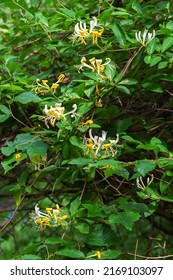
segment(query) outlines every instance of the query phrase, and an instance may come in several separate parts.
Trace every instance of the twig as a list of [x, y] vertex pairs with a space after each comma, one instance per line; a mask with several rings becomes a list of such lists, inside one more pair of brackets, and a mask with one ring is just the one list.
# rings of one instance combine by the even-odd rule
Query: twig
[[133, 253], [127, 252], [127, 254], [134, 256], [135, 256], [135, 259], [137, 257], [147, 259], [145, 260], [150, 259], [154, 260], [157, 259], [164, 259], [173, 257], [173, 255], [169, 255], [156, 257], [149, 257], [141, 255], [136, 255], [136, 252], [135, 254]]
[[139, 52], [143, 47], [142, 45], [133, 55], [128, 61], [124, 68], [122, 72], [122, 77], [124, 77], [126, 73], [127, 72], [130, 65], [133, 60], [137, 55]]
[[19, 203], [15, 209], [11, 217], [7, 223], [0, 229], [0, 232], [4, 231], [9, 224], [10, 224], [14, 217], [19, 207], [25, 198], [26, 194], [26, 192], [21, 199]]

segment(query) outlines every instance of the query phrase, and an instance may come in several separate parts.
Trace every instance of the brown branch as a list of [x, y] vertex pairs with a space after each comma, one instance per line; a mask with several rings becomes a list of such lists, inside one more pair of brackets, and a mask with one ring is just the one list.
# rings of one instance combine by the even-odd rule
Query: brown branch
[[11, 217], [7, 223], [0, 229], [0, 232], [3, 232], [6, 228], [11, 222], [15, 216], [16, 213], [19, 207], [25, 198], [26, 194], [26, 192], [21, 199], [19, 203], [15, 209]]
[[147, 260], [151, 259], [150, 260], [164, 259], [173, 257], [173, 255], [169, 255], [156, 257], [149, 257], [141, 255], [137, 255], [133, 253], [127, 252], [127, 254], [134, 256], [136, 260], [136, 257], [143, 258]]

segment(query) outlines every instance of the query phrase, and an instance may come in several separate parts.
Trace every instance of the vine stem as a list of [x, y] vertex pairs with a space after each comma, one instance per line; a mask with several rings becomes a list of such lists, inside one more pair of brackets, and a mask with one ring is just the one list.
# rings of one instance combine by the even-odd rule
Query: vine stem
[[25, 198], [26, 194], [26, 192], [21, 199], [19, 203], [15, 209], [11, 217], [7, 223], [0, 229], [0, 232], [3, 232], [9, 224], [10, 224], [14, 217], [19, 207]]
[[124, 68], [122, 72], [122, 76], [123, 78], [126, 74], [130, 65], [134, 59], [143, 47], [144, 46], [140, 46], [140, 47], [133, 55], [128, 61]]

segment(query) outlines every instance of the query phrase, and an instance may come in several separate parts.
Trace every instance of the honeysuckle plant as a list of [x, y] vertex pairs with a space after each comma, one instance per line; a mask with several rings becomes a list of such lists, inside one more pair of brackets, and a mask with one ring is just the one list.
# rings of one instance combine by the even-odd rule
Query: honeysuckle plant
[[40, 1], [38, 6], [37, 1], [10, 1], [1, 0], [0, 19], [1, 17], [0, 40], [1, 51], [0, 60], [1, 65], [0, 76], [0, 129], [1, 137], [0, 150], [1, 166], [0, 207], [1, 241], [0, 258], [16, 259], [131, 259], [172, 258], [172, 212], [173, 194], [171, 186], [173, 182], [172, 175], [173, 158], [172, 147], [172, 107], [173, 19], [172, 13], [173, 5], [172, 1], [116, 1], [87, 1]]

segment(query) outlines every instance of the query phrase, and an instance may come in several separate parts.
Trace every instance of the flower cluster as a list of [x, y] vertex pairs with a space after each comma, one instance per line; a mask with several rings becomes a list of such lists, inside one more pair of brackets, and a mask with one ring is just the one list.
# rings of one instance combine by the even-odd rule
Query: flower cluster
[[141, 175], [140, 177], [136, 179], [136, 184], [138, 188], [143, 190], [143, 192], [146, 188], [147, 187], [153, 182], [154, 176], [152, 173], [151, 177], [147, 177], [146, 184], [143, 182], [143, 179]]
[[87, 148], [88, 151], [86, 152], [90, 152], [91, 151], [94, 156], [94, 157], [98, 157], [98, 154], [102, 151], [104, 151], [104, 154], [100, 156], [106, 157], [110, 155], [112, 156], [112, 157], [116, 155], [117, 151], [117, 144], [119, 141], [119, 136], [117, 133], [117, 138], [114, 140], [109, 140], [109, 142], [107, 143], [105, 143], [106, 141], [107, 132], [103, 131], [101, 136], [96, 136], [98, 135], [93, 136], [92, 131], [92, 129], [90, 129], [89, 132], [89, 139], [88, 137], [85, 141], [85, 144]]
[[44, 120], [45, 122], [46, 127], [49, 128], [48, 122], [49, 123], [54, 127], [55, 126], [55, 122], [60, 120], [65, 119], [66, 116], [70, 114], [72, 118], [76, 116], [77, 106], [76, 104], [73, 104], [72, 108], [74, 109], [67, 113], [65, 113], [65, 107], [62, 107], [62, 103], [57, 103], [56, 102], [55, 107], [50, 106], [50, 108], [48, 108], [48, 105], [45, 105], [44, 112], [46, 116], [39, 116], [40, 121], [41, 120]]
[[46, 208], [46, 213], [40, 211], [38, 204], [36, 204], [35, 208], [35, 212], [30, 215], [31, 218], [34, 222], [39, 230], [43, 230], [47, 227], [63, 226], [67, 224], [65, 221], [67, 220], [68, 216], [63, 214], [58, 204], [56, 204], [56, 209], [50, 208]]
[[141, 32], [141, 31], [135, 33], [135, 37], [137, 41], [141, 43], [142, 46], [147, 46], [151, 40], [153, 40], [155, 36], [155, 31], [154, 29], [152, 33], [149, 33], [147, 29], [145, 29], [142, 35]]
[[44, 80], [40, 81], [38, 78], [36, 81], [37, 84], [36, 89], [36, 93], [40, 93], [40, 94], [44, 95], [48, 92], [50, 92], [54, 95], [56, 93], [56, 89], [60, 86], [60, 82], [61, 84], [65, 78], [65, 75], [64, 74], [60, 74], [57, 79], [57, 81], [50, 86], [48, 84], [48, 80]]
[[75, 25], [74, 32], [72, 36], [73, 43], [74, 42], [76, 41], [82, 43], [86, 45], [86, 40], [87, 38], [91, 38], [92, 40], [92, 44], [98, 44], [98, 38], [101, 38], [102, 34], [104, 30], [104, 28], [99, 25], [98, 25], [96, 16], [92, 18], [94, 19], [90, 21], [90, 27], [88, 30], [86, 23], [81, 21]]
[[111, 58], [106, 58], [106, 62], [104, 63], [102, 63], [102, 59], [97, 59], [94, 57], [90, 59], [89, 60], [89, 64], [85, 61], [87, 61], [85, 57], [82, 57], [81, 62], [81, 63], [78, 67], [78, 72], [79, 72], [85, 68], [87, 68], [91, 70], [92, 72], [96, 72], [97, 74], [103, 78], [103, 77], [105, 77], [100, 74], [103, 73], [105, 69], [105, 66], [109, 64], [111, 60], [109, 59]]

